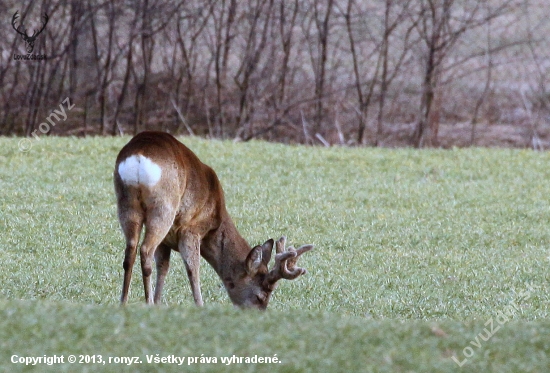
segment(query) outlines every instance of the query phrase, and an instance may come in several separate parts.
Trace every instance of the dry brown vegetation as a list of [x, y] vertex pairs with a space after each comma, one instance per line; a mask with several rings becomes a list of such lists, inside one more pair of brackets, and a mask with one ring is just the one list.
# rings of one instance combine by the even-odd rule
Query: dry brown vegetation
[[[542, 0], [475, 1], [471, 0], [389, 0], [370, 1], [350, 0], [211, 0], [176, 2], [166, 0], [6, 1], [0, 3], [1, 24], [0, 107], [0, 135], [30, 135], [50, 118], [48, 133], [74, 135], [136, 133], [146, 128], [245, 141], [256, 138], [292, 143], [388, 146], [528, 146], [538, 149], [550, 147], [550, 90], [548, 86], [550, 63], [550, 7]], [[50, 21], [36, 40], [33, 54], [46, 54], [47, 61], [14, 61], [14, 54], [25, 54], [25, 44], [9, 22], [17, 10], [20, 15], [15, 26], [29, 30], [40, 29], [45, 12]], [[68, 96], [76, 106], [66, 121], [57, 121], [49, 115]]]

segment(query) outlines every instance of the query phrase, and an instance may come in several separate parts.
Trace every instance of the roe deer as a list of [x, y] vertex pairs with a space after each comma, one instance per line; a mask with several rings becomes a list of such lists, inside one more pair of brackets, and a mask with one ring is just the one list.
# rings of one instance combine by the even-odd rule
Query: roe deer
[[154, 256], [157, 270], [157, 279], [154, 296], [154, 302], [159, 304], [166, 274], [168, 270], [171, 250], [179, 251], [184, 262], [196, 305], [203, 306], [199, 274], [200, 254], [212, 266], [222, 280], [232, 302], [238, 306], [265, 309], [278, 280], [282, 278], [292, 280], [305, 273], [305, 269], [295, 266], [299, 256], [312, 249], [313, 245], [305, 245], [297, 249], [290, 247], [286, 250], [284, 236], [276, 242], [275, 266], [269, 272], [268, 267], [274, 243], [271, 238], [262, 245], [251, 248], [238, 232], [226, 209], [223, 190], [215, 172], [208, 166], [202, 163], [194, 153], [168, 133], [159, 132], [141, 132], [121, 149], [116, 161], [114, 179], [119, 219], [126, 241], [125, 257], [123, 262], [124, 276], [121, 301], [124, 305], [127, 301], [132, 271], [142, 227], [145, 226], [145, 233], [140, 248], [141, 265], [146, 302], [150, 305], [153, 301], [151, 283], [152, 261]]

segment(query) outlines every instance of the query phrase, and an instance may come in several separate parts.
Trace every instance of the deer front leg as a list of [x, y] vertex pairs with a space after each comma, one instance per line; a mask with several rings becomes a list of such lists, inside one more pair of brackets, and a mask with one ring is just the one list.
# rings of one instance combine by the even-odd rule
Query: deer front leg
[[178, 249], [181, 255], [185, 265], [187, 273], [189, 279], [194, 300], [197, 306], [203, 306], [203, 302], [200, 287], [199, 267], [200, 265], [200, 240], [198, 235], [188, 234], [178, 242]]
[[154, 256], [156, 264], [157, 272], [157, 279], [155, 288], [154, 299], [154, 304], [159, 304], [161, 301], [162, 292], [165, 280], [166, 275], [169, 269], [171, 249], [167, 245], [160, 244], [157, 249]]
[[152, 289], [151, 283], [152, 265], [152, 258], [156, 249], [156, 245], [149, 240], [148, 241], [146, 236], [140, 250], [140, 254], [142, 274], [144, 289], [145, 296], [145, 300], [147, 304], [153, 304]]

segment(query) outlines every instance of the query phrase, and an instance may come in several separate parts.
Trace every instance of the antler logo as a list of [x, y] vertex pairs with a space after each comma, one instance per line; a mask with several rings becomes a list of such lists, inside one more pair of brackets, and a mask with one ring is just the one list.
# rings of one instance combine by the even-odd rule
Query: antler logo
[[45, 12], [44, 17], [44, 22], [41, 29], [37, 33], [34, 29], [32, 36], [27, 35], [26, 30], [21, 24], [19, 27], [14, 26], [18, 17], [18, 10], [13, 16], [12, 21], [12, 26], [17, 33], [20, 34], [26, 45], [26, 49], [27, 53], [32, 53], [34, 48], [34, 44], [37, 38], [47, 25], [49, 18]]

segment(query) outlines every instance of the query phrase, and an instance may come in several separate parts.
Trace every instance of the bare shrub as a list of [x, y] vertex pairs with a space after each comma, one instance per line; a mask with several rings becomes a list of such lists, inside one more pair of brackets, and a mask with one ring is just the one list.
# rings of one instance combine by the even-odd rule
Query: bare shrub
[[118, 2], [111, 0], [17, 2], [9, 0], [0, 7], [5, 13], [17, 8], [21, 24], [28, 29], [39, 28], [44, 13], [49, 15], [49, 23], [35, 41], [34, 53], [48, 56], [46, 61], [20, 61], [13, 56], [25, 54], [25, 44], [7, 21], [0, 26], [6, 37], [0, 40], [3, 62], [0, 66], [0, 135], [30, 135], [50, 109], [69, 95], [78, 108], [63, 127], [55, 128], [54, 134], [107, 134], [134, 133], [148, 129], [246, 141], [257, 138], [276, 141], [318, 144], [366, 144], [374, 146], [461, 146], [486, 144], [483, 138], [487, 126], [511, 125], [519, 135], [518, 146], [546, 147], [550, 106], [548, 79], [550, 44], [544, 36], [550, 31], [550, 16], [540, 0], [475, 1], [437, 0], [360, 2], [355, 0], [213, 0], [176, 3], [165, 0], [142, 0]]

